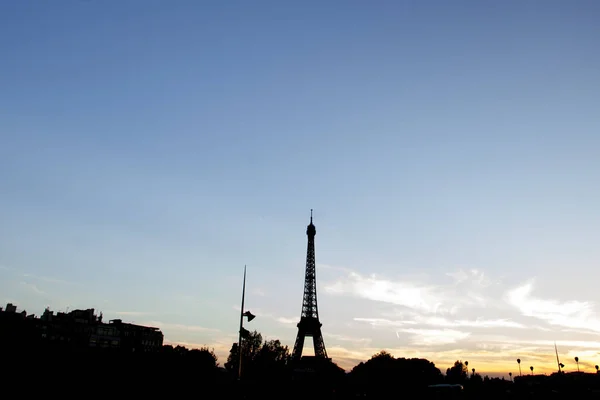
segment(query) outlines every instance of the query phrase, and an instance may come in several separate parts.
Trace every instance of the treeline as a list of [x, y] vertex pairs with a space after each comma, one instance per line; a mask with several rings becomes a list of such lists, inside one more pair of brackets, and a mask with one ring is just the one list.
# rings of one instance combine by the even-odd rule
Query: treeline
[[206, 385], [227, 387], [231, 381], [229, 374], [225, 370], [218, 368], [217, 357], [211, 349], [190, 349], [180, 346], [166, 345], [154, 352], [124, 352], [116, 349], [80, 348], [58, 343], [37, 344], [36, 346], [1, 346], [0, 357], [5, 368], [2, 380], [18, 387], [26, 386], [31, 391], [45, 392], [49, 389], [62, 391], [66, 387], [73, 392], [95, 390], [102, 392], [116, 391], [125, 395], [150, 395], [160, 392], [187, 395], [190, 388], [202, 383]]
[[343, 399], [361, 397], [376, 399], [422, 395], [431, 398], [448, 398], [448, 393], [437, 393], [429, 387], [435, 384], [460, 384], [465, 388], [459, 396], [467, 398], [482, 398], [571, 397], [575, 394], [598, 399], [599, 378], [592, 374], [568, 374], [560, 376], [531, 376], [515, 377], [516, 381], [485, 377], [467, 369], [465, 364], [458, 361], [443, 374], [432, 362], [424, 359], [396, 358], [382, 350], [347, 373], [331, 361], [296, 363], [292, 361], [289, 348], [276, 340], [264, 341], [259, 332], [251, 332], [244, 342], [242, 354], [242, 381], [237, 381], [239, 353], [237, 342], [233, 344], [227, 359], [221, 366], [214, 352], [210, 348], [192, 349], [167, 345], [154, 352], [125, 352], [117, 350], [72, 346], [67, 343], [46, 343], [38, 341], [29, 345], [15, 337], [13, 342], [1, 341], [0, 356], [4, 367], [3, 380], [5, 387], [21, 389], [25, 395], [47, 395], [56, 391], [66, 398], [113, 393], [123, 396], [189, 396], [210, 397], [217, 393], [224, 398], [320, 398]]

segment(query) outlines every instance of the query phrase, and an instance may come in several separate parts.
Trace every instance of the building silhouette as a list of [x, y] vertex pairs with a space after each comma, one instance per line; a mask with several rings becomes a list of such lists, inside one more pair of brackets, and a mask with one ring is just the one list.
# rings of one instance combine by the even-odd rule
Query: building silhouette
[[83, 310], [76, 309], [67, 313], [63, 312], [54, 313], [47, 307], [38, 319], [33, 315], [27, 315], [26, 311], [18, 312], [15, 305], [9, 303], [3, 311], [0, 307], [0, 341], [7, 343], [21, 344], [30, 346], [58, 347], [63, 349], [78, 350], [97, 348], [129, 353], [134, 352], [150, 352], [157, 351], [162, 347], [164, 337], [162, 332], [157, 328], [125, 323], [121, 319], [112, 320], [105, 324], [102, 320], [102, 314], [96, 316], [94, 308]]

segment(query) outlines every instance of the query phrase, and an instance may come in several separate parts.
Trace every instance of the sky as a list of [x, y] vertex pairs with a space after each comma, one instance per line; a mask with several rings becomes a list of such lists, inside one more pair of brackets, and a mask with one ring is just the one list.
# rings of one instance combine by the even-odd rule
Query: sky
[[598, 302], [600, 222], [600, 74], [600, 4], [595, 1], [372, 1], [122, 1], [72, 0], [45, 2], [0, 1], [0, 300], [39, 315], [46, 306], [58, 311], [93, 307], [106, 318], [160, 327], [167, 343], [213, 347], [223, 366], [232, 343], [237, 340], [243, 268], [248, 267], [246, 308], [258, 316], [245, 327], [293, 348], [301, 311], [306, 249], [306, 225], [314, 208], [319, 313], [328, 355], [346, 370], [384, 349], [399, 357], [425, 357], [444, 370], [456, 360], [466, 361], [479, 372], [506, 376], [518, 373], [517, 358], [540, 373], [555, 371], [554, 341], [567, 370], [575, 370], [575, 355], [585, 371], [600, 363], [600, 306]]

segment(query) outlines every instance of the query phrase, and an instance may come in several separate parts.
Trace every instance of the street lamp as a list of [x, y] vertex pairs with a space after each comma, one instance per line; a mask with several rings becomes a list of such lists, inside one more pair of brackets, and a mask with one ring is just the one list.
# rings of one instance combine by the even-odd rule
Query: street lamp
[[242, 337], [248, 337], [249, 331], [243, 328], [243, 323], [244, 317], [247, 317], [249, 323], [251, 321], [256, 317], [249, 311], [244, 312], [245, 289], [246, 277], [246, 266], [244, 266], [243, 288], [240, 315], [240, 322], [238, 344], [239, 361], [238, 366], [238, 380], [242, 379], [241, 378], [242, 370]]

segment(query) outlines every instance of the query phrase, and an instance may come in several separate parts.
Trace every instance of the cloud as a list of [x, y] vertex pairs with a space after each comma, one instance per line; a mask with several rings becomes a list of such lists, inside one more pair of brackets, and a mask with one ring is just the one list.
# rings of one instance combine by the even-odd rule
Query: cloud
[[[464, 269], [449, 273], [429, 276], [391, 278], [375, 274], [367, 275], [339, 268], [322, 287], [328, 295], [340, 297], [348, 296], [360, 300], [352, 303], [351, 327], [356, 334], [356, 341], [338, 342], [331, 338], [332, 344], [342, 344], [347, 353], [337, 346], [340, 356], [348, 358], [343, 362], [361, 358], [356, 355], [362, 351], [364, 361], [383, 348], [402, 357], [414, 356], [427, 358], [446, 367], [458, 359], [467, 360], [478, 370], [486, 373], [496, 371], [515, 372], [516, 358], [521, 358], [526, 366], [533, 365], [538, 372], [552, 372], [555, 364], [554, 341], [558, 345], [561, 358], [570, 359], [577, 355], [591, 365], [600, 363], [600, 344], [595, 336], [600, 330], [600, 318], [593, 303], [588, 301], [545, 299], [535, 296], [533, 282], [527, 282], [509, 291], [501, 282], [475, 269]], [[373, 343], [382, 343], [382, 348], [369, 348], [369, 343], [361, 343], [360, 338], [365, 336], [365, 328], [369, 330]], [[563, 356], [568, 351], [570, 356]]]
[[116, 311], [115, 314], [119, 316], [146, 316], [154, 314], [149, 312], [129, 311]]
[[339, 271], [347, 273], [351, 273], [354, 272], [350, 269], [344, 267], [334, 266], [326, 264], [321, 264], [319, 263], [315, 265], [318, 270], [324, 270]]
[[78, 285], [77, 283], [51, 277], [41, 276], [36, 275], [34, 274], [26, 273], [22, 275], [24, 277], [41, 281], [49, 283], [67, 285]]
[[34, 284], [22, 281], [22, 282], [19, 283], [24, 286], [27, 290], [29, 290], [38, 295], [43, 295], [46, 293], [40, 289]]
[[453, 343], [468, 338], [471, 332], [463, 332], [452, 329], [429, 329], [410, 327], [406, 327], [412, 325], [417, 325], [417, 321], [395, 321], [378, 318], [354, 318], [355, 321], [368, 323], [376, 327], [387, 327], [402, 328], [396, 330], [397, 337], [400, 338], [400, 333], [406, 333], [411, 334], [411, 343], [415, 345], [424, 345], [422, 346], [439, 345]]
[[[463, 349], [459, 348], [452, 350], [440, 350], [431, 346], [417, 347], [412, 345], [408, 347], [403, 346], [383, 348], [379, 347], [369, 347], [365, 346], [358, 349], [352, 349], [342, 346], [332, 346], [327, 349], [329, 355], [341, 367], [349, 371], [358, 363], [367, 361], [374, 355], [384, 349], [395, 357], [414, 358], [423, 358], [434, 362], [437, 368], [444, 372], [449, 367], [457, 360], [466, 360], [480, 371], [484, 371], [491, 376], [504, 376], [508, 379], [508, 372], [513, 369], [507, 368], [507, 364], [517, 366], [515, 361], [517, 356], [513, 354], [507, 354], [495, 353], [490, 357], [486, 354], [478, 354], [466, 353]], [[527, 353], [520, 353], [524, 360], [530, 360]]]
[[483, 328], [497, 328], [501, 327], [514, 328], [524, 328], [524, 325], [507, 319], [502, 319], [488, 320], [480, 318], [473, 320], [452, 320], [440, 317], [424, 317], [415, 315], [413, 320], [392, 320], [381, 318], [354, 318], [355, 321], [368, 323], [373, 326], [394, 327], [400, 327], [410, 325], [426, 325], [439, 327], [456, 328], [460, 327]]
[[336, 364], [347, 371], [349, 371], [356, 365], [361, 362], [368, 360], [371, 356], [377, 352], [377, 350], [371, 350], [363, 348], [359, 349], [350, 349], [340, 346], [329, 346], [327, 349], [328, 356], [331, 357]]
[[533, 296], [533, 282], [528, 282], [509, 291], [506, 296], [506, 299], [509, 304], [518, 309], [522, 315], [539, 319], [544, 321], [552, 325], [575, 329], [591, 330], [596, 332], [600, 332], [600, 320], [597, 313], [593, 310], [593, 304], [589, 302], [576, 301], [572, 301], [561, 302], [557, 300], [553, 300], [543, 299]]
[[456, 320], [450, 320], [446, 318], [436, 317], [417, 317], [415, 322], [422, 324], [443, 327], [456, 327], [485, 328], [517, 328], [521, 329], [526, 327], [522, 324], [508, 319], [487, 319], [479, 318], [472, 320], [466, 320], [462, 319]]
[[[299, 321], [298, 317], [286, 317], [278, 316], [270, 312], [257, 308], [253, 308], [251, 312], [258, 318], [265, 319], [270, 319], [280, 323], [288, 327], [295, 326]], [[235, 305], [231, 307], [239, 312], [240, 310], [240, 306]]]
[[219, 329], [209, 328], [198, 326], [180, 324], [164, 323], [160, 321], [146, 321], [139, 324], [141, 325], [150, 326], [160, 328], [163, 332], [167, 331], [190, 332], [200, 332], [204, 333], [211, 332], [215, 333], [220, 331]]
[[434, 312], [439, 303], [439, 300], [434, 291], [434, 287], [420, 286], [399, 282], [394, 282], [380, 278], [374, 275], [368, 277], [364, 277], [352, 271], [347, 278], [334, 283], [325, 285], [324, 289], [326, 293], [337, 295], [341, 295], [348, 294], [375, 301], [380, 301], [403, 306], [428, 312]]
[[349, 295], [369, 300], [396, 305], [422, 313], [439, 314], [455, 314], [461, 307], [474, 307], [481, 308], [489, 304], [490, 300], [484, 290], [493, 283], [485, 277], [483, 273], [476, 270], [465, 271], [461, 270], [454, 274], [448, 274], [454, 281], [448, 284], [424, 284], [420, 282], [413, 282], [404, 279], [396, 281], [375, 275], [364, 276], [355, 272], [351, 272], [334, 282], [326, 283], [324, 287], [325, 292], [331, 295]]
[[460, 284], [466, 282], [473, 282], [477, 283], [481, 287], [488, 287], [492, 285], [492, 281], [486, 277], [484, 272], [476, 269], [471, 269], [467, 271], [462, 269], [452, 272], [446, 273], [447, 276], [454, 278], [456, 284]]
[[165, 339], [163, 342], [164, 345], [179, 346], [187, 347], [187, 348], [191, 349], [212, 348], [207, 344], [202, 344], [184, 341], [173, 341]]
[[258, 288], [254, 288], [253, 290], [252, 288], [251, 294], [262, 297], [265, 297], [266, 295], [266, 294], [262, 289]]
[[284, 324], [290, 324], [294, 325], [298, 323], [298, 318], [290, 318], [282, 317], [278, 317], [277, 316], [276, 321], [281, 323]]
[[[327, 272], [321, 275], [323, 292], [329, 296], [326, 302], [345, 306], [336, 310], [338, 321], [324, 321], [324, 333], [328, 355], [343, 368], [350, 369], [359, 362], [365, 361], [381, 350], [386, 350], [398, 357], [416, 357], [431, 360], [443, 371], [457, 360], [468, 360], [470, 366], [485, 374], [508, 377], [508, 371], [518, 375], [517, 357], [522, 360], [524, 373], [532, 364], [539, 373], [553, 372], [555, 368], [554, 341], [558, 344], [560, 359], [570, 368], [576, 368], [573, 359], [575, 355], [580, 357], [582, 366], [600, 363], [600, 343], [594, 334], [600, 331], [600, 321], [591, 302], [549, 300], [536, 297], [533, 283], [526, 283], [512, 289], [503, 286], [502, 282], [476, 269], [463, 269], [449, 273], [439, 273], [429, 276], [393, 277], [376, 274], [361, 274], [344, 268], [318, 265]], [[164, 325], [165, 336], [188, 343], [200, 343], [205, 340], [210, 347], [218, 345], [220, 361], [226, 359], [232, 343], [237, 341], [237, 335], [213, 334], [201, 326], [199, 330], [189, 329], [170, 330]], [[274, 330], [284, 331], [279, 325], [294, 329], [299, 317], [282, 316], [271, 309], [263, 310], [250, 307], [254, 314]], [[281, 341], [292, 348], [295, 335], [286, 333]], [[263, 338], [276, 332], [262, 329]], [[201, 332], [196, 336], [184, 332]], [[239, 312], [239, 305], [232, 307]]]
[[415, 345], [425, 346], [449, 344], [459, 342], [457, 341], [463, 340], [469, 337], [471, 333], [448, 329], [436, 330], [438, 329], [417, 329], [411, 328], [409, 329], [402, 329], [396, 332], [398, 336], [401, 333], [407, 333], [413, 335], [411, 338], [411, 342]]
[[403, 320], [393, 321], [388, 319], [380, 318], [354, 318], [354, 321], [361, 322], [369, 323], [371, 325], [375, 327], [398, 327], [408, 325], [413, 325], [417, 323], [414, 321], [401, 321]]
[[[477, 343], [477, 349], [470, 349], [460, 345], [461, 340], [469, 342], [472, 338], [460, 339], [465, 333], [414, 330], [406, 333], [416, 335], [423, 335], [425, 343], [411, 343], [407, 346], [379, 347], [362, 346], [357, 348], [351, 348], [344, 346], [331, 346], [327, 348], [328, 354], [340, 367], [350, 370], [358, 363], [366, 361], [381, 350], [385, 350], [396, 357], [415, 358], [424, 358], [434, 362], [441, 371], [445, 371], [449, 367], [457, 360], [469, 361], [469, 366], [485, 374], [508, 378], [508, 373], [512, 372], [513, 376], [518, 375], [518, 365], [516, 359], [521, 358], [523, 372], [528, 371], [530, 364], [534, 366], [536, 373], [551, 373], [556, 371], [556, 360], [554, 352], [554, 343], [550, 341], [513, 341], [508, 338], [497, 337], [497, 341]], [[574, 356], [580, 356], [580, 367], [587, 372], [595, 372], [594, 366], [597, 362], [600, 343], [591, 344], [587, 342], [559, 341], [558, 344], [560, 360], [566, 365], [566, 371], [576, 371]], [[440, 349], [435, 342], [441, 336], [445, 342], [455, 338], [456, 343], [450, 343], [450, 349]], [[572, 345], [581, 345], [585, 347], [576, 347], [565, 354], [561, 349]]]
[[332, 334], [324, 333], [323, 335], [325, 339], [330, 339], [334, 341], [349, 342], [354, 343], [352, 344], [366, 345], [371, 343], [373, 339], [369, 338], [360, 338], [343, 335], [336, 334]]
[[[478, 340], [472, 348], [464, 345], [473, 341], [475, 337], [469, 336], [464, 339], [460, 339], [465, 333], [424, 331], [415, 329], [405, 333], [412, 335], [424, 335], [426, 343], [412, 342], [405, 346], [373, 347], [366, 345], [355, 348], [351, 348], [352, 342], [345, 346], [331, 346], [327, 348], [329, 354], [339, 366], [349, 370], [358, 363], [366, 361], [381, 350], [385, 350], [396, 357], [417, 358], [425, 358], [435, 363], [442, 372], [457, 360], [469, 360], [469, 365], [474, 367], [478, 371], [491, 376], [503, 376], [508, 379], [508, 373], [512, 372], [513, 376], [518, 375], [518, 365], [516, 359], [521, 358], [523, 372], [529, 371], [529, 366], [533, 365], [537, 373], [551, 373], [556, 371], [556, 359], [553, 340], [523, 340], [503, 336], [487, 337], [480, 341]], [[576, 371], [575, 356], [579, 357], [581, 371], [595, 372], [594, 364], [599, 364], [600, 352], [600, 341], [556, 340], [560, 361], [566, 365], [565, 371]], [[455, 343], [451, 343], [445, 348], [441, 348], [435, 343], [427, 343], [426, 340], [433, 341], [441, 337], [448, 341], [455, 338]]]

